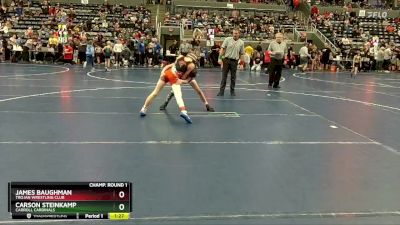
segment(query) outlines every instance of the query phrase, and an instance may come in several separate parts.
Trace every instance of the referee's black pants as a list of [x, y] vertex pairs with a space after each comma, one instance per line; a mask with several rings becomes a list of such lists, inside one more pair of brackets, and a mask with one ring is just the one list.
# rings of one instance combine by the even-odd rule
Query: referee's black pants
[[227, 77], [230, 70], [231, 73], [231, 79], [230, 88], [230, 92], [233, 93], [235, 92], [236, 72], [237, 72], [238, 60], [234, 59], [226, 58], [223, 60], [222, 77], [222, 78], [220, 86], [220, 93], [223, 94], [226, 86]]
[[279, 86], [279, 83], [281, 78], [283, 63], [283, 59], [280, 60], [276, 59], [272, 59], [269, 69], [269, 86], [273, 86], [275, 88]]

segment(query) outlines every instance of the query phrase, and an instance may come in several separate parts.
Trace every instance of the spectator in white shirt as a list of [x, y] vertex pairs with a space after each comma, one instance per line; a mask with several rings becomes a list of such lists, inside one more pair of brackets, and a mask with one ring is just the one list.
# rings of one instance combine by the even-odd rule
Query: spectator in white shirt
[[305, 43], [303, 47], [301, 47], [299, 51], [300, 59], [300, 63], [299, 68], [300, 66], [303, 72], [307, 69], [308, 62], [311, 55], [310, 55], [308, 51], [309, 45], [308, 43]]
[[121, 40], [118, 40], [116, 44], [115, 44], [113, 48], [113, 52], [115, 53], [115, 58], [116, 66], [119, 66], [120, 65], [121, 57], [120, 58], [121, 53], [123, 50], [123, 46]]
[[350, 41], [347, 37], [343, 37], [345, 38], [342, 38], [342, 41], [343, 45], [350, 45]]
[[381, 47], [377, 52], [375, 56], [376, 62], [376, 70], [378, 71], [382, 71], [382, 67], [384, 60], [384, 52], [385, 48], [383, 47]]

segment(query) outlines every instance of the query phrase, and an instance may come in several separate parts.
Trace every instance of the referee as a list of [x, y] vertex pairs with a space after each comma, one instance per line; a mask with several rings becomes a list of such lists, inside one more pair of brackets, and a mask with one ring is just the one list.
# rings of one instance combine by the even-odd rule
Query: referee
[[284, 58], [288, 51], [287, 48], [286, 42], [283, 42], [283, 34], [278, 32], [275, 36], [276, 39], [269, 44], [268, 51], [272, 52], [271, 53], [271, 63], [269, 69], [269, 82], [268, 87], [279, 88], [280, 88], [279, 83], [281, 77], [282, 69], [284, 61]]
[[231, 81], [230, 92], [231, 96], [236, 96], [235, 91], [236, 74], [238, 63], [238, 61], [244, 53], [244, 42], [239, 38], [240, 34], [238, 29], [233, 29], [233, 36], [225, 39], [221, 47], [220, 56], [219, 61], [222, 60], [222, 78], [220, 86], [220, 90], [217, 96], [224, 96], [224, 92], [226, 85], [227, 77], [230, 70], [231, 73]]

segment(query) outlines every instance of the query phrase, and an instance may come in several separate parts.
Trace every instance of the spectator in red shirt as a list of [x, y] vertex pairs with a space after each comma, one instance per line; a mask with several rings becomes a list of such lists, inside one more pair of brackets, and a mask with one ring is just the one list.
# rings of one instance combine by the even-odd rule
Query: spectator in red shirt
[[324, 18], [326, 19], [330, 18], [330, 12], [326, 11], [324, 14]]
[[315, 16], [319, 14], [319, 10], [317, 6], [315, 5], [311, 8], [311, 12], [312, 16]]
[[387, 32], [389, 33], [393, 33], [395, 29], [394, 28], [392, 25], [388, 25], [386, 28]]
[[50, 6], [52, 7], [49, 7], [49, 13], [51, 16], [55, 16], [56, 10], [54, 6]]
[[72, 64], [73, 56], [73, 50], [72, 46], [68, 43], [64, 46], [64, 61], [65, 63], [69, 63]]
[[[271, 52], [267, 50], [265, 50], [264, 54], [264, 58], [263, 62], [264, 60], [263, 67], [265, 68], [269, 68], [269, 64], [271, 63]], [[266, 74], [269, 74], [267, 73], [269, 72], [265, 71]]]

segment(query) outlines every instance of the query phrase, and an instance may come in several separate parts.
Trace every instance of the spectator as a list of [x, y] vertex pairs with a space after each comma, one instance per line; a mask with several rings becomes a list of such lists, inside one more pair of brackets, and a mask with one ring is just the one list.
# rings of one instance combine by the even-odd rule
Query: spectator
[[[198, 53], [199, 53], [198, 50], [199, 52], [200, 43], [200, 39], [196, 38], [193, 38], [193, 39], [190, 44], [191, 44], [193, 50], [197, 52]], [[200, 54], [196, 54], [198, 55]]]
[[251, 68], [253, 64], [253, 62], [252, 57], [254, 52], [254, 48], [250, 45], [249, 45], [244, 48], [245, 55], [244, 58], [244, 63], [243, 67], [246, 68], [247, 68], [248, 65], [250, 69]]
[[383, 68], [384, 57], [384, 53], [385, 49], [384, 47], [381, 47], [378, 51], [376, 55], [376, 70], [379, 72], [381, 72]]
[[177, 40], [174, 40], [173, 43], [169, 48], [170, 54], [177, 54], [179, 49], [178, 43]]
[[267, 69], [265, 72], [266, 75], [269, 72], [267, 71], [271, 62], [271, 51], [267, 50], [265, 50], [264, 53], [264, 60], [263, 67]]
[[261, 52], [260, 52], [256, 50], [257, 51], [254, 51], [252, 60], [253, 62], [253, 66], [251, 67], [251, 71], [259, 71], [261, 70], [262, 60], [261, 56]]
[[388, 25], [387, 27], [386, 25], [386, 31], [389, 33], [394, 33], [395, 29], [392, 25]]
[[86, 67], [88, 65], [92, 66], [91, 67], [91, 71], [94, 71], [94, 63], [95, 49], [93, 45], [93, 43], [90, 39], [90, 41], [88, 41], [86, 49], [86, 62], [84, 63], [84, 67]]
[[131, 53], [130, 49], [125, 45], [127, 44], [123, 45], [123, 49], [121, 53], [122, 65], [126, 68], [130, 66], [131, 65], [130, 61], [131, 57]]
[[188, 41], [187, 40], [183, 40], [182, 44], [180, 46], [179, 50], [179, 54], [186, 56], [190, 51], [192, 49], [192, 45], [188, 43]]
[[33, 29], [31, 26], [29, 27], [28, 28], [25, 32], [25, 38], [31, 38], [33, 35]]
[[301, 47], [299, 51], [300, 61], [300, 65], [301, 69], [303, 72], [307, 70], [307, 67], [309, 59], [311, 56], [308, 51], [309, 45], [307, 42], [305, 43], [304, 43], [303, 47]]
[[152, 39], [148, 44], [147, 47], [147, 65], [150, 67], [154, 66], [153, 65], [154, 51], [155, 45]]
[[138, 44], [139, 56], [139, 60], [140, 66], [144, 66], [145, 65], [146, 51], [146, 47], [144, 42], [144, 38], [141, 38], [139, 43]]
[[67, 63], [72, 64], [73, 56], [73, 50], [72, 46], [68, 43], [66, 43], [64, 47], [63, 56], [64, 54], [64, 63]]
[[98, 65], [99, 63], [100, 65], [101, 61], [103, 54], [103, 50], [101, 46], [99, 45], [101, 44], [96, 43], [95, 46], [96, 46], [95, 49], [95, 55], [97, 62]]
[[11, 38], [9, 40], [9, 44], [12, 45], [16, 45], [17, 44], [17, 40], [18, 38], [16, 34], [13, 34]]
[[155, 49], [155, 56], [154, 54], [155, 59], [153, 60], [155, 65], [155, 66], [159, 66], [160, 64], [160, 60], [162, 52], [162, 47], [159, 41], [155, 38], [154, 37]]
[[196, 39], [202, 39], [204, 38], [204, 34], [203, 33], [199, 28], [195, 28], [193, 32], [193, 38]]
[[0, 39], [0, 62], [4, 62], [6, 57], [5, 58], [6, 53], [7, 43], [6, 44], [5, 39]]
[[105, 70], [108, 71], [111, 67], [111, 60], [110, 60], [112, 53], [113, 55], [112, 49], [112, 45], [110, 41], [108, 41], [106, 46], [103, 48], [103, 52], [105, 60]]
[[54, 32], [50, 37], [48, 41], [49, 45], [54, 48], [55, 47], [58, 45], [58, 39], [55, 35]]
[[319, 15], [319, 10], [317, 6], [315, 4], [313, 7], [312, 5], [311, 12], [311, 16], [315, 18], [316, 17]]
[[262, 45], [261, 41], [260, 41], [257, 46], [256, 49], [259, 53], [263, 52], [263, 49], [261, 45]]
[[19, 18], [23, 16], [24, 11], [23, 10], [23, 3], [22, 1], [18, 3], [16, 9], [16, 14]]
[[115, 65], [116, 67], [120, 66], [121, 60], [121, 53], [123, 50], [123, 45], [121, 41], [122, 40], [117, 40], [117, 43], [114, 45], [113, 50], [115, 58]]
[[78, 58], [79, 63], [80, 63], [84, 64], [82, 63], [86, 62], [86, 54], [87, 44], [85, 39], [82, 39], [80, 43], [79, 41], [78, 50]]
[[41, 4], [42, 14], [49, 14], [49, 2], [46, 0], [44, 0]]
[[384, 52], [384, 58], [383, 69], [385, 70], [389, 70], [389, 68], [391, 61], [392, 55], [392, 51], [389, 45], [387, 44], [385, 49]]
[[325, 70], [329, 69], [330, 63], [330, 56], [332, 51], [331, 50], [328, 44], [326, 43], [325, 42], [325, 47], [322, 51], [321, 62], [323, 65], [323, 69]]
[[211, 53], [209, 55], [208, 60], [212, 66], [213, 65], [215, 67], [219, 67], [220, 65], [218, 64], [218, 60], [220, 49], [220, 44], [219, 46], [218, 42], [214, 42], [214, 44], [211, 49]]

